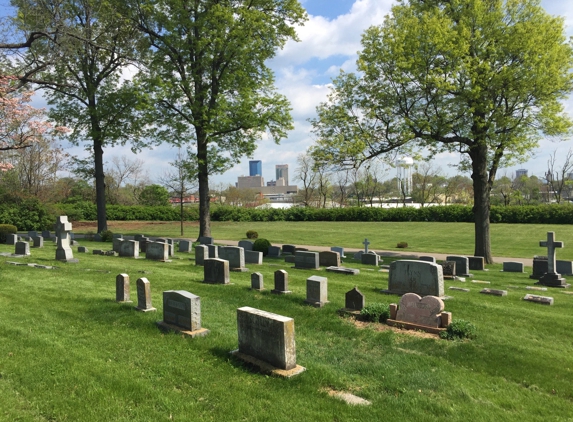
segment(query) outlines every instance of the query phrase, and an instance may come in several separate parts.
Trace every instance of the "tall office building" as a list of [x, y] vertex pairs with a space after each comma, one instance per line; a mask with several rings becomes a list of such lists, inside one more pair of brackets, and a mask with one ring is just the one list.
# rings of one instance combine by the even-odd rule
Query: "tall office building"
[[526, 176], [526, 178], [528, 174], [528, 170], [526, 169], [518, 169], [520, 170], [516, 170], [515, 175], [516, 178], [521, 178], [519, 177]]
[[262, 162], [259, 160], [253, 160], [249, 161], [249, 176], [262, 176]]
[[284, 164], [280, 165], [276, 165], [276, 178], [277, 182], [278, 182], [280, 178], [284, 179], [284, 186], [288, 186], [289, 185], [288, 172], [288, 164]]

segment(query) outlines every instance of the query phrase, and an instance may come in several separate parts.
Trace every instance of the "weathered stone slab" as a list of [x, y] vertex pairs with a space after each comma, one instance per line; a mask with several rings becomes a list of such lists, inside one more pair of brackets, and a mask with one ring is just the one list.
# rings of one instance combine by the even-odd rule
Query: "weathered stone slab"
[[253, 357], [269, 364], [279, 369], [289, 371], [297, 368], [294, 324], [294, 320], [291, 318], [249, 307], [237, 308], [237, 321], [239, 345], [238, 353]]
[[248, 251], [252, 251], [253, 249], [253, 242], [248, 240], [242, 240], [238, 242], [238, 247], [239, 247], [243, 248], [245, 252]]
[[352, 290], [348, 291], [345, 295], [345, 309], [359, 311], [363, 309], [365, 305], [365, 297], [355, 286]]
[[335, 246], [333, 248], [332, 246], [330, 250], [334, 252], [338, 252], [340, 258], [346, 258], [346, 256], [344, 254], [344, 249], [343, 247]]
[[250, 263], [258, 265], [262, 265], [263, 261], [263, 253], [258, 251], [246, 250], [245, 249], [244, 254], [245, 263]]
[[288, 294], [292, 293], [288, 288], [288, 273], [284, 270], [277, 270], [274, 274], [274, 289], [270, 293], [277, 294]]
[[442, 273], [444, 278], [451, 279], [455, 278], [456, 274], [456, 263], [452, 261], [447, 261], [439, 264], [442, 268]]
[[122, 303], [131, 303], [130, 296], [130, 279], [128, 274], [123, 273], [116, 276], [116, 301]]
[[151, 312], [157, 310], [152, 305], [150, 286], [150, 281], [144, 277], [140, 278], [136, 281], [138, 304], [135, 309], [142, 312]]
[[371, 265], [378, 266], [379, 264], [379, 256], [375, 253], [370, 252], [366, 253], [361, 254], [361, 263], [364, 265]]
[[502, 271], [505, 272], [518, 272], [523, 273], [524, 271], [524, 264], [520, 262], [506, 261], [508, 262], [503, 262], [503, 267]]
[[157, 322], [159, 329], [176, 331], [191, 337], [200, 336], [204, 336], [210, 332], [201, 326], [201, 310], [200, 297], [186, 291], [177, 291], [172, 290], [163, 292], [163, 321]]
[[199, 243], [205, 245], [211, 245], [214, 243], [214, 239], [213, 237], [201, 236], [203, 237], [199, 237]]
[[415, 293], [421, 296], [426, 296], [430, 295], [440, 297], [444, 297], [444, 284], [442, 270], [440, 265], [429, 262], [414, 260], [399, 260], [391, 263], [389, 274], [389, 281], [387, 293], [398, 294]]
[[203, 266], [204, 264], [204, 260], [210, 258], [209, 254], [209, 250], [208, 246], [204, 245], [196, 245], [195, 248], [195, 264], [199, 266]]
[[455, 262], [456, 264], [456, 276], [469, 277], [472, 275], [469, 272], [469, 261], [468, 257], [462, 256], [447, 256], [445, 261]]
[[30, 246], [28, 242], [20, 241], [15, 243], [15, 253], [16, 255], [20, 255], [29, 256], [30, 254]]
[[229, 284], [230, 279], [229, 274], [229, 261], [217, 258], [210, 258], [204, 260], [204, 278], [203, 282], [211, 284]]
[[267, 256], [272, 257], [280, 257], [281, 255], [281, 248], [277, 246], [269, 246]]
[[401, 297], [396, 316], [396, 321], [410, 323], [423, 326], [438, 328], [441, 326], [441, 314], [444, 309], [444, 303], [439, 297], [433, 296], [429, 296], [421, 297], [414, 293], [406, 293]]
[[226, 246], [221, 249], [225, 252], [221, 255], [229, 262], [229, 270], [234, 271], [245, 272], [249, 270], [245, 268], [245, 260], [244, 249], [241, 247], [230, 246]]
[[260, 273], [256, 272], [251, 274], [251, 289], [253, 290], [257, 290], [261, 291], [264, 290], [263, 275]]
[[507, 291], [505, 290], [492, 289], [488, 288], [485, 288], [480, 291], [481, 294], [485, 294], [497, 296], [507, 296]]
[[180, 241], [179, 242], [179, 247], [178, 251], [184, 253], [190, 253], [192, 250], [193, 244], [194, 243], [188, 240], [182, 240]]
[[35, 236], [33, 239], [33, 247], [36, 248], [43, 248], [44, 246], [44, 238], [41, 236]]
[[485, 270], [485, 262], [483, 257], [471, 256], [469, 257], [468, 258], [469, 270], [478, 270], [482, 271]]
[[541, 304], [549, 305], [553, 305], [554, 303], [554, 299], [553, 297], [541, 296], [536, 295], [526, 294], [523, 300], [528, 301], [529, 301]]
[[326, 271], [329, 272], [339, 273], [349, 275], [355, 275], [360, 274], [360, 270], [358, 269], [343, 267], [336, 267], [332, 266], [326, 268]]
[[300, 251], [295, 252], [295, 264], [294, 268], [299, 269], [315, 269], [315, 270], [319, 269], [319, 258], [318, 253], [314, 252]]
[[118, 249], [119, 256], [126, 257], [139, 258], [139, 241], [131, 240], [121, 240], [119, 246], [119, 251]]
[[162, 261], [168, 261], [169, 257], [168, 249], [169, 247], [168, 243], [154, 242], [147, 242], [146, 249], [146, 259]]
[[318, 276], [312, 276], [307, 278], [306, 285], [306, 292], [307, 294], [305, 302], [313, 306], [318, 307], [322, 307], [328, 302], [327, 297], [328, 297], [327, 290], [327, 278]]
[[427, 262], [436, 263], [436, 258], [432, 256], [420, 256], [419, 255], [418, 260]]
[[340, 259], [340, 255], [338, 252], [330, 251], [321, 251], [323, 252], [319, 252], [319, 266], [325, 266], [329, 267], [331, 266], [340, 267], [341, 263]]

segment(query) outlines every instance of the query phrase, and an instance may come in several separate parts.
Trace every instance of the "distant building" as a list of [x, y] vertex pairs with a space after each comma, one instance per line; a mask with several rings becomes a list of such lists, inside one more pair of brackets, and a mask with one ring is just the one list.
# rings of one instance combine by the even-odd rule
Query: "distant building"
[[259, 189], [264, 186], [264, 180], [262, 176], [239, 176], [238, 179], [237, 188], [240, 189], [249, 189], [254, 188]]
[[253, 160], [249, 161], [249, 176], [262, 176], [262, 161], [258, 160]]
[[516, 170], [515, 174], [515, 178], [521, 178], [523, 176], [527, 177], [528, 175], [528, 170], [526, 169], [518, 169], [520, 170]]
[[281, 177], [284, 181], [284, 185], [281, 186], [288, 186], [289, 184], [288, 171], [288, 164], [282, 164], [280, 165], [276, 165], [276, 175], [277, 187], [280, 179]]
[[272, 181], [268, 181], [266, 184], [267, 187], [272, 187], [276, 186], [276, 182], [275, 180], [270, 180]]

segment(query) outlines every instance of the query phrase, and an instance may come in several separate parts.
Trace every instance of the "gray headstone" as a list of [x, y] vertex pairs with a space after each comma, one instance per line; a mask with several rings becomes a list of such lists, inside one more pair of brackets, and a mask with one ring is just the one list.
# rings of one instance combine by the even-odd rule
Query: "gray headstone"
[[319, 258], [318, 253], [314, 252], [298, 251], [295, 254], [295, 264], [294, 268], [299, 269], [319, 269]]
[[211, 284], [229, 284], [230, 279], [229, 276], [229, 261], [217, 258], [210, 258], [204, 260], [204, 278], [203, 282]]
[[87, 247], [83, 246], [79, 246], [78, 249], [78, 253], [88, 253], [89, 251]]
[[379, 264], [379, 256], [375, 253], [367, 252], [369, 253], [363, 253], [361, 256], [361, 263], [364, 265], [371, 265], [378, 266]]
[[246, 271], [245, 264], [245, 260], [244, 249], [241, 247], [229, 246], [223, 247], [225, 259], [229, 262], [229, 269], [232, 271]]
[[33, 247], [36, 248], [43, 248], [44, 244], [44, 238], [41, 236], [37, 236], [33, 238]]
[[274, 289], [270, 293], [277, 294], [283, 294], [292, 293], [288, 289], [288, 273], [284, 270], [277, 270], [274, 274]]
[[97, 233], [96, 233], [93, 238], [94, 241], [98, 242], [102, 242], [102, 239], [101, 234]]
[[146, 253], [147, 249], [147, 245], [150, 240], [148, 237], [143, 236], [141, 237], [138, 240], [140, 248], [140, 252], [145, 253]]
[[364, 252], [363, 251], [359, 251], [355, 253], [354, 252], [353, 259], [360, 261], [361, 261], [361, 257]]
[[529, 301], [542, 304], [549, 305], [553, 305], [554, 301], [553, 297], [541, 296], [536, 295], [526, 294], [523, 300]]
[[20, 241], [16, 243], [15, 248], [15, 254], [18, 255], [22, 255], [29, 256], [30, 254], [30, 247], [28, 242]]
[[118, 233], [114, 233], [112, 237], [114, 239], [123, 239], [123, 235]]
[[318, 276], [312, 276], [307, 278], [306, 285], [306, 294], [307, 294], [305, 302], [310, 304], [316, 307], [322, 307], [328, 302], [327, 297], [327, 278]]
[[49, 239], [51, 236], [51, 234], [49, 230], [46, 230], [42, 231], [42, 237], [46, 239]]
[[115, 237], [115, 234], [112, 240], [112, 247], [113, 251], [118, 253], [120, 252], [121, 244], [124, 240], [123, 238], [119, 237]]
[[346, 256], [344, 254], [344, 249], [343, 247], [335, 246], [333, 247], [331, 247], [330, 250], [334, 252], [338, 252], [341, 259], [342, 258], [346, 258]]
[[435, 257], [431, 256], [420, 256], [418, 259], [422, 261], [436, 263], [436, 261]]
[[151, 242], [147, 242], [146, 249], [146, 259], [152, 260], [167, 261], [169, 257], [168, 252], [169, 245], [167, 243]]
[[201, 236], [203, 237], [199, 237], [199, 243], [205, 245], [211, 245], [215, 242], [214, 241], [213, 237]]
[[156, 308], [152, 307], [151, 293], [150, 288], [150, 283], [147, 278], [139, 278], [136, 283], [137, 291], [138, 304], [135, 309], [139, 311], [145, 312], [156, 311]]
[[332, 251], [321, 251], [323, 252], [319, 252], [319, 266], [324, 266], [328, 267], [333, 266], [340, 267], [341, 263], [340, 259], [340, 255], [338, 252]]
[[327, 267], [326, 270], [327, 272], [331, 272], [343, 274], [348, 275], [355, 275], [360, 274], [360, 270], [358, 269], [343, 267], [337, 267], [331, 266], [333, 267]]
[[256, 272], [251, 274], [251, 289], [256, 290], [264, 290], [263, 277], [264, 276], [260, 273]]
[[286, 245], [282, 245], [282, 253], [285, 254], [292, 254], [294, 255], [296, 248], [296, 246], [295, 245], [291, 245], [285, 244]]
[[139, 241], [131, 240], [121, 240], [119, 246], [119, 256], [125, 257], [129, 257], [138, 258], [139, 256]]
[[242, 240], [238, 242], [238, 247], [239, 247], [243, 248], [245, 252], [248, 251], [252, 251], [253, 249], [253, 242], [248, 240]]
[[206, 244], [208, 248], [209, 256], [209, 258], [219, 258], [219, 254], [218, 253], [219, 249], [216, 245], [210, 244]]
[[192, 247], [193, 243], [191, 241], [185, 240], [181, 240], [179, 243], [179, 248], [178, 250], [179, 252], [188, 253], [192, 251]]
[[456, 262], [452, 261], [448, 261], [438, 264], [442, 267], [442, 271], [443, 277], [452, 278], [456, 276]]
[[208, 246], [204, 245], [196, 245], [195, 248], [195, 264], [201, 266], [205, 265], [204, 264], [204, 260], [209, 258], [209, 250]]
[[239, 347], [239, 352], [263, 361], [277, 368], [285, 370], [290, 370], [296, 368], [296, 354], [294, 332], [294, 319], [249, 307], [237, 308], [237, 320]]
[[507, 272], [518, 272], [523, 273], [524, 271], [524, 264], [520, 262], [517, 262], [509, 261], [507, 262], [503, 262], [503, 267], [502, 271]]
[[263, 261], [263, 253], [258, 251], [251, 251], [245, 250], [244, 253], [245, 259], [245, 263], [250, 263], [258, 265], [262, 265]]
[[57, 240], [56, 256], [55, 260], [68, 261], [73, 260], [73, 253], [70, 244], [71, 239], [70, 234], [72, 228], [72, 224], [68, 220], [68, 216], [59, 216], [57, 220], [55, 225]]
[[472, 275], [469, 272], [469, 260], [467, 257], [463, 256], [447, 256], [445, 261], [455, 262], [456, 264], [456, 274], [457, 276], [468, 277]]
[[116, 276], [116, 302], [131, 302], [130, 297], [130, 279], [128, 274], [123, 274], [123, 273]]
[[485, 288], [480, 291], [481, 294], [485, 294], [497, 296], [507, 296], [507, 291], [505, 290], [492, 289], [488, 288]]
[[281, 248], [277, 246], [269, 246], [267, 256], [272, 257], [279, 257], [281, 254]]
[[225, 246], [219, 245], [217, 245], [216, 248], [217, 248], [218, 258], [227, 260]]
[[399, 260], [391, 263], [389, 273], [388, 293], [398, 294], [415, 293], [421, 296], [431, 295], [440, 297], [444, 297], [444, 284], [442, 270], [441, 266], [433, 263], [415, 260]]
[[19, 240], [19, 238], [17, 234], [11, 234], [11, 233], [6, 235], [6, 244], [9, 245], [14, 245], [14, 247]]
[[539, 280], [544, 274], [548, 272], [548, 261], [547, 257], [541, 256], [534, 256], [533, 261], [533, 271], [531, 276], [530, 274], [530, 278]]
[[28, 231], [28, 236], [31, 240], [32, 239], [38, 235], [37, 232], [38, 231]]
[[483, 257], [482, 257], [470, 256], [472, 257], [468, 257], [469, 269], [470, 270], [479, 270], [483, 271], [485, 268], [485, 261]]
[[573, 261], [560, 260], [556, 260], [556, 272], [563, 275], [573, 275]]
[[363, 309], [365, 305], [365, 297], [355, 286], [352, 290], [348, 291], [345, 295], [345, 309], [356, 310], [358, 311]]
[[285, 255], [284, 258], [284, 262], [287, 263], [295, 263], [295, 256], [293, 255]]
[[163, 292], [163, 319], [165, 323], [173, 325], [184, 330], [193, 331], [201, 329], [201, 312], [200, 297], [186, 291], [178, 291], [170, 290]]
[[143, 238], [146, 237], [145, 235], [141, 234], [138, 234], [134, 235], [134, 240], [139, 241]]

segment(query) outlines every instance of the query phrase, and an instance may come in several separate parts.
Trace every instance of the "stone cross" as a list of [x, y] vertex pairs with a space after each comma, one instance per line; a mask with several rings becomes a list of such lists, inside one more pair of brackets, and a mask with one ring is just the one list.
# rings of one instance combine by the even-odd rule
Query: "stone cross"
[[365, 253], [368, 253], [368, 246], [370, 243], [366, 237], [363, 243], [365, 247]]
[[547, 247], [548, 253], [547, 252], [548, 260], [548, 270], [547, 272], [552, 274], [556, 272], [556, 248], [563, 248], [565, 244], [561, 241], [555, 241], [555, 232], [547, 232], [547, 241], [540, 241], [539, 244], [540, 247]]
[[68, 216], [59, 216], [56, 222], [55, 227], [57, 239], [56, 260], [66, 260], [73, 259], [73, 254], [70, 245], [70, 239], [71, 241], [70, 233], [72, 230], [72, 223], [68, 221]]

